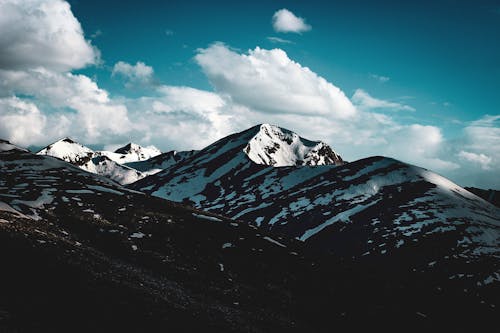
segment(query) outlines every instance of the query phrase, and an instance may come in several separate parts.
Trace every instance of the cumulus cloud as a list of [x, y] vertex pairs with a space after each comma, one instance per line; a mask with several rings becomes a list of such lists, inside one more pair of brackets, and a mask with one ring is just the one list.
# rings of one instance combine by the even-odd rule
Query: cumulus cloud
[[311, 30], [311, 26], [305, 23], [305, 19], [298, 17], [293, 13], [287, 9], [280, 9], [273, 14], [272, 21], [273, 27], [276, 32], [282, 32], [286, 33], [290, 32], [297, 33], [305, 32]]
[[120, 76], [124, 77], [131, 82], [134, 83], [138, 82], [143, 83], [151, 83], [153, 76], [154, 72], [153, 68], [140, 61], [139, 61], [134, 65], [121, 61], [118, 61], [114, 66], [112, 70], [112, 76]]
[[77, 75], [70, 73], [59, 73], [40, 68], [36, 70], [18, 71], [0, 71], [0, 87], [12, 95], [26, 95], [35, 97], [39, 104], [49, 109], [56, 114], [58, 110], [62, 112], [67, 109], [74, 110], [68, 116], [75, 121], [75, 125], [67, 131], [71, 130], [90, 141], [95, 141], [103, 137], [104, 133], [108, 134], [120, 134], [129, 130], [132, 126], [128, 118], [126, 107], [112, 100], [106, 91], [98, 87], [96, 83], [85, 75]]
[[285, 51], [278, 49], [267, 50], [257, 47], [246, 54], [240, 54], [221, 43], [216, 43], [205, 49], [200, 49], [195, 57], [196, 62], [200, 65], [217, 92], [230, 97], [233, 102], [249, 107], [257, 111], [269, 113], [292, 113], [308, 115], [316, 115], [320, 114], [340, 118], [351, 117], [357, 111], [351, 102], [340, 89], [332, 84], [309, 69], [289, 59]]
[[479, 154], [471, 152], [463, 151], [464, 150], [460, 151], [458, 155], [460, 158], [470, 162], [476, 163], [480, 165], [482, 169], [486, 170], [490, 170], [490, 165], [492, 161], [492, 158], [486, 155], [481, 153]]
[[2, 119], [9, 122], [4, 122], [0, 133], [8, 139], [21, 144], [40, 144], [41, 139], [51, 140], [62, 134], [81, 138], [91, 143], [110, 135], [120, 135], [129, 131], [132, 126], [128, 118], [126, 107], [110, 98], [108, 93], [87, 76], [74, 74], [70, 71], [98, 62], [99, 51], [86, 41], [80, 24], [74, 16], [68, 3], [60, 0], [41, 1], [37, 0], [23, 1], [5, 0], [0, 2], [0, 80], [0, 97], [2, 101]]
[[161, 85], [155, 91], [157, 95], [135, 99], [126, 100], [129, 109], [134, 110], [130, 114], [134, 121], [139, 132], [146, 134], [143, 139], [158, 146], [169, 147], [166, 149], [200, 149], [213, 142], [231, 133], [234, 129], [232, 119], [235, 107], [229, 104], [216, 93], [210, 92], [189, 87]]
[[399, 103], [389, 101], [375, 98], [373, 97], [365, 91], [361, 89], [357, 89], [351, 99], [352, 99], [353, 103], [358, 106], [358, 108], [365, 110], [374, 109], [383, 109], [397, 111], [416, 111], [413, 107]]
[[33, 138], [39, 139], [43, 138], [43, 131], [45, 127], [46, 118], [40, 111], [35, 104], [23, 101], [21, 99], [14, 97], [8, 98], [0, 98], [0, 137], [4, 138], [8, 138], [13, 142], [23, 145], [29, 145], [33, 143]]
[[472, 122], [464, 129], [467, 141], [467, 147], [477, 151], [484, 150], [490, 152], [492, 155], [500, 157], [500, 115], [486, 115], [481, 118]]
[[29, 69], [39, 67], [61, 71], [81, 68], [89, 64], [94, 64], [99, 58], [99, 52], [85, 39], [81, 25], [74, 16], [68, 3], [60, 0], [32, 0], [28, 1], [22, 0], [1, 0], [0, 5], [0, 69]]

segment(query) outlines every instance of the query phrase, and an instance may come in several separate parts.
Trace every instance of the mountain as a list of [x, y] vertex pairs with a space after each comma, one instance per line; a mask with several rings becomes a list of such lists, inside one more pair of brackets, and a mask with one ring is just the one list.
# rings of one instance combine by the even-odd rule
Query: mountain
[[185, 159], [195, 154], [197, 151], [193, 150], [189, 151], [181, 151], [179, 152], [174, 150], [150, 158], [146, 160], [134, 162], [125, 163], [124, 165], [139, 171], [145, 175], [149, 175], [154, 174], [163, 170], [167, 169]]
[[[423, 246], [419, 260], [422, 265], [434, 262], [444, 266], [452, 265], [457, 255], [470, 260], [493, 260], [492, 264], [481, 268], [456, 264], [468, 274], [458, 271], [447, 278], [465, 278], [481, 285], [500, 280], [499, 262], [494, 260], [500, 253], [498, 246], [500, 238], [500, 210], [487, 202], [441, 176], [428, 170], [385, 157], [372, 157], [339, 165], [273, 167], [255, 163], [249, 156], [255, 156], [251, 141], [264, 142], [253, 139], [266, 134], [267, 124], [222, 139], [172, 167], [130, 185], [133, 189], [240, 220], [287, 238], [295, 238], [304, 242], [307, 247], [334, 252], [340, 255], [360, 257], [387, 256], [418, 243], [427, 244], [432, 242], [435, 252]], [[267, 156], [275, 161], [280, 158]]]
[[[69, 138], [64, 138], [49, 145], [38, 152], [37, 155], [47, 155], [55, 157], [77, 166], [84, 170], [107, 177], [121, 184], [128, 184], [136, 181], [146, 176], [141, 173], [141, 172], [126, 166], [120, 164], [108, 157], [108, 155], [112, 156], [116, 159], [121, 160], [117, 154], [101, 151], [96, 152], [91, 149], [76, 142]], [[124, 157], [122, 161], [134, 158], [134, 154], [125, 155], [119, 154]]]
[[279, 127], [267, 124], [263, 124], [250, 129], [250, 133], [256, 133], [247, 143], [244, 150], [250, 160], [257, 164], [280, 167], [281, 166], [306, 165], [339, 165], [343, 164], [342, 158], [336, 153], [325, 143], [318, 141], [312, 141], [305, 139], [290, 131]]
[[473, 193], [487, 201], [498, 207], [500, 207], [500, 191], [496, 190], [490, 189], [487, 190], [473, 187], [466, 187], [466, 190], [471, 191], [469, 192]]
[[[358, 232], [346, 233], [328, 242], [346, 246], [346, 252], [317, 251], [304, 242], [270, 233], [260, 228], [127, 189], [104, 177], [90, 173], [52, 156], [36, 155], [0, 140], [0, 260], [3, 264], [0, 279], [0, 329], [4, 331], [74, 331], [158, 331], [281, 332], [328, 332], [334, 329], [359, 331], [367, 326], [374, 330], [486, 330], [496, 323], [498, 316], [499, 285], [490, 271], [498, 269], [498, 259], [473, 240], [463, 242], [469, 247], [456, 246], [452, 238], [443, 237], [449, 231], [443, 226], [442, 233], [426, 235], [417, 232], [408, 242], [393, 248], [387, 241], [387, 254], [357, 255], [351, 244], [356, 244], [367, 223], [357, 220]], [[441, 185], [435, 191], [450, 191], [476, 202], [476, 198], [439, 179], [428, 180]], [[373, 242], [378, 246], [386, 233], [387, 224], [381, 217], [377, 231], [373, 230]], [[467, 231], [468, 226], [480, 227], [473, 222], [463, 225], [463, 236], [482, 236], [481, 230]], [[353, 174], [343, 171], [344, 177], [361, 177], [360, 170], [349, 169]], [[275, 168], [256, 165], [261, 170], [279, 170], [284, 172], [291, 167]], [[394, 166], [386, 165], [382, 177], [398, 169]], [[372, 159], [371, 170], [381, 170], [381, 166]], [[491, 238], [497, 237], [498, 231], [488, 226]], [[409, 194], [403, 190], [399, 195], [401, 202]], [[332, 167], [294, 167], [301, 170]], [[478, 273], [483, 274], [484, 280], [477, 284]], [[450, 207], [440, 207], [443, 214]], [[337, 167], [353, 166], [355, 162]], [[408, 209], [408, 214], [419, 214]]]
[[79, 166], [85, 165], [93, 157], [95, 152], [89, 148], [78, 143], [74, 141], [70, 138], [66, 137], [51, 144], [40, 150], [37, 154], [42, 155], [47, 155], [59, 158], [72, 164]]
[[128, 144], [118, 149], [113, 152], [106, 151], [102, 151], [98, 152], [98, 153], [107, 157], [117, 163], [121, 164], [146, 160], [161, 154], [160, 150], [153, 146], [143, 147], [137, 144], [133, 143], [128, 143]]

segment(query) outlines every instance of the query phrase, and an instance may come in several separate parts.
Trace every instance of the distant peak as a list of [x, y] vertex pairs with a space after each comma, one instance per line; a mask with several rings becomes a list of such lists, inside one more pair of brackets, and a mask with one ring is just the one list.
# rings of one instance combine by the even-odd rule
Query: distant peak
[[129, 143], [122, 147], [117, 149], [113, 152], [126, 155], [129, 154], [135, 154], [139, 156], [140, 160], [150, 158], [158, 155], [162, 152], [154, 146], [150, 146], [144, 147], [138, 144], [131, 142], [129, 142]]

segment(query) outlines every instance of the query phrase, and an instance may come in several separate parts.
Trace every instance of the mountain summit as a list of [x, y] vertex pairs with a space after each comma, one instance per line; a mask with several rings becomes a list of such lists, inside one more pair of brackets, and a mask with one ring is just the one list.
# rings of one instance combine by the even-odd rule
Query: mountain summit
[[249, 141], [244, 150], [248, 157], [254, 162], [258, 164], [280, 167], [281, 166], [306, 165], [339, 165], [343, 164], [342, 158], [325, 143], [320, 141], [311, 141], [303, 138], [291, 131], [269, 124], [261, 124], [249, 130], [250, 131], [254, 130], [256, 133]]
[[51, 144], [40, 150], [37, 154], [40, 155], [47, 155], [51, 156], [56, 157], [72, 164], [79, 166], [86, 164], [93, 156], [95, 152], [91, 149], [76, 142], [68, 137], [66, 137]]
[[161, 154], [162, 152], [154, 146], [143, 147], [137, 144], [133, 143], [129, 143], [122, 147], [115, 150], [115, 153], [126, 155], [131, 155], [135, 157], [137, 161], [147, 160], [148, 159]]

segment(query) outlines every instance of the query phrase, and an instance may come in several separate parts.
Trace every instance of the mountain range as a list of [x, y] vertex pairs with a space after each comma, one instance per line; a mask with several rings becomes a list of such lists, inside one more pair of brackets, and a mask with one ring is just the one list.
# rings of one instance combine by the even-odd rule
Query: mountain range
[[[221, 139], [201, 150], [162, 153], [155, 148], [129, 144], [113, 152], [95, 151], [68, 138], [53, 143], [35, 155], [7, 142], [0, 143], [1, 182], [0, 207], [0, 236], [11, 240], [4, 243], [5, 254], [17, 249], [13, 238], [25, 239], [25, 257], [50, 246], [58, 261], [48, 255], [39, 260], [49, 261], [65, 274], [72, 272], [68, 267], [80, 266], [84, 276], [77, 290], [84, 296], [88, 290], [81, 286], [88, 280], [98, 281], [90, 287], [93, 293], [102, 292], [102, 299], [110, 299], [124, 313], [132, 312], [131, 301], [144, 306], [125, 328], [150, 320], [150, 328], [160, 324], [176, 329], [191, 316], [204, 319], [185, 324], [192, 330], [207, 327], [239, 331], [329, 331], [331, 327], [356, 327], [366, 320], [380, 327], [411, 325], [422, 329], [487, 327], [498, 315], [500, 268], [499, 258], [500, 216], [499, 208], [434, 172], [387, 157], [377, 156], [347, 162], [330, 146], [320, 141], [311, 141], [278, 126], [262, 124]], [[9, 293], [12, 301], [4, 306], [13, 317], [34, 316], [35, 310], [24, 312], [12, 306], [17, 296]], [[112, 312], [107, 319], [99, 314], [100, 321], [110, 325], [119, 314]], [[38, 318], [40, 325], [59, 329], [42, 318]], [[107, 273], [100, 276], [94, 267], [105, 267]], [[97, 299], [86, 295], [84, 305]], [[23, 300], [35, 298], [25, 292]], [[56, 278], [47, 271], [47, 280]], [[123, 278], [122, 284], [113, 273]]]

